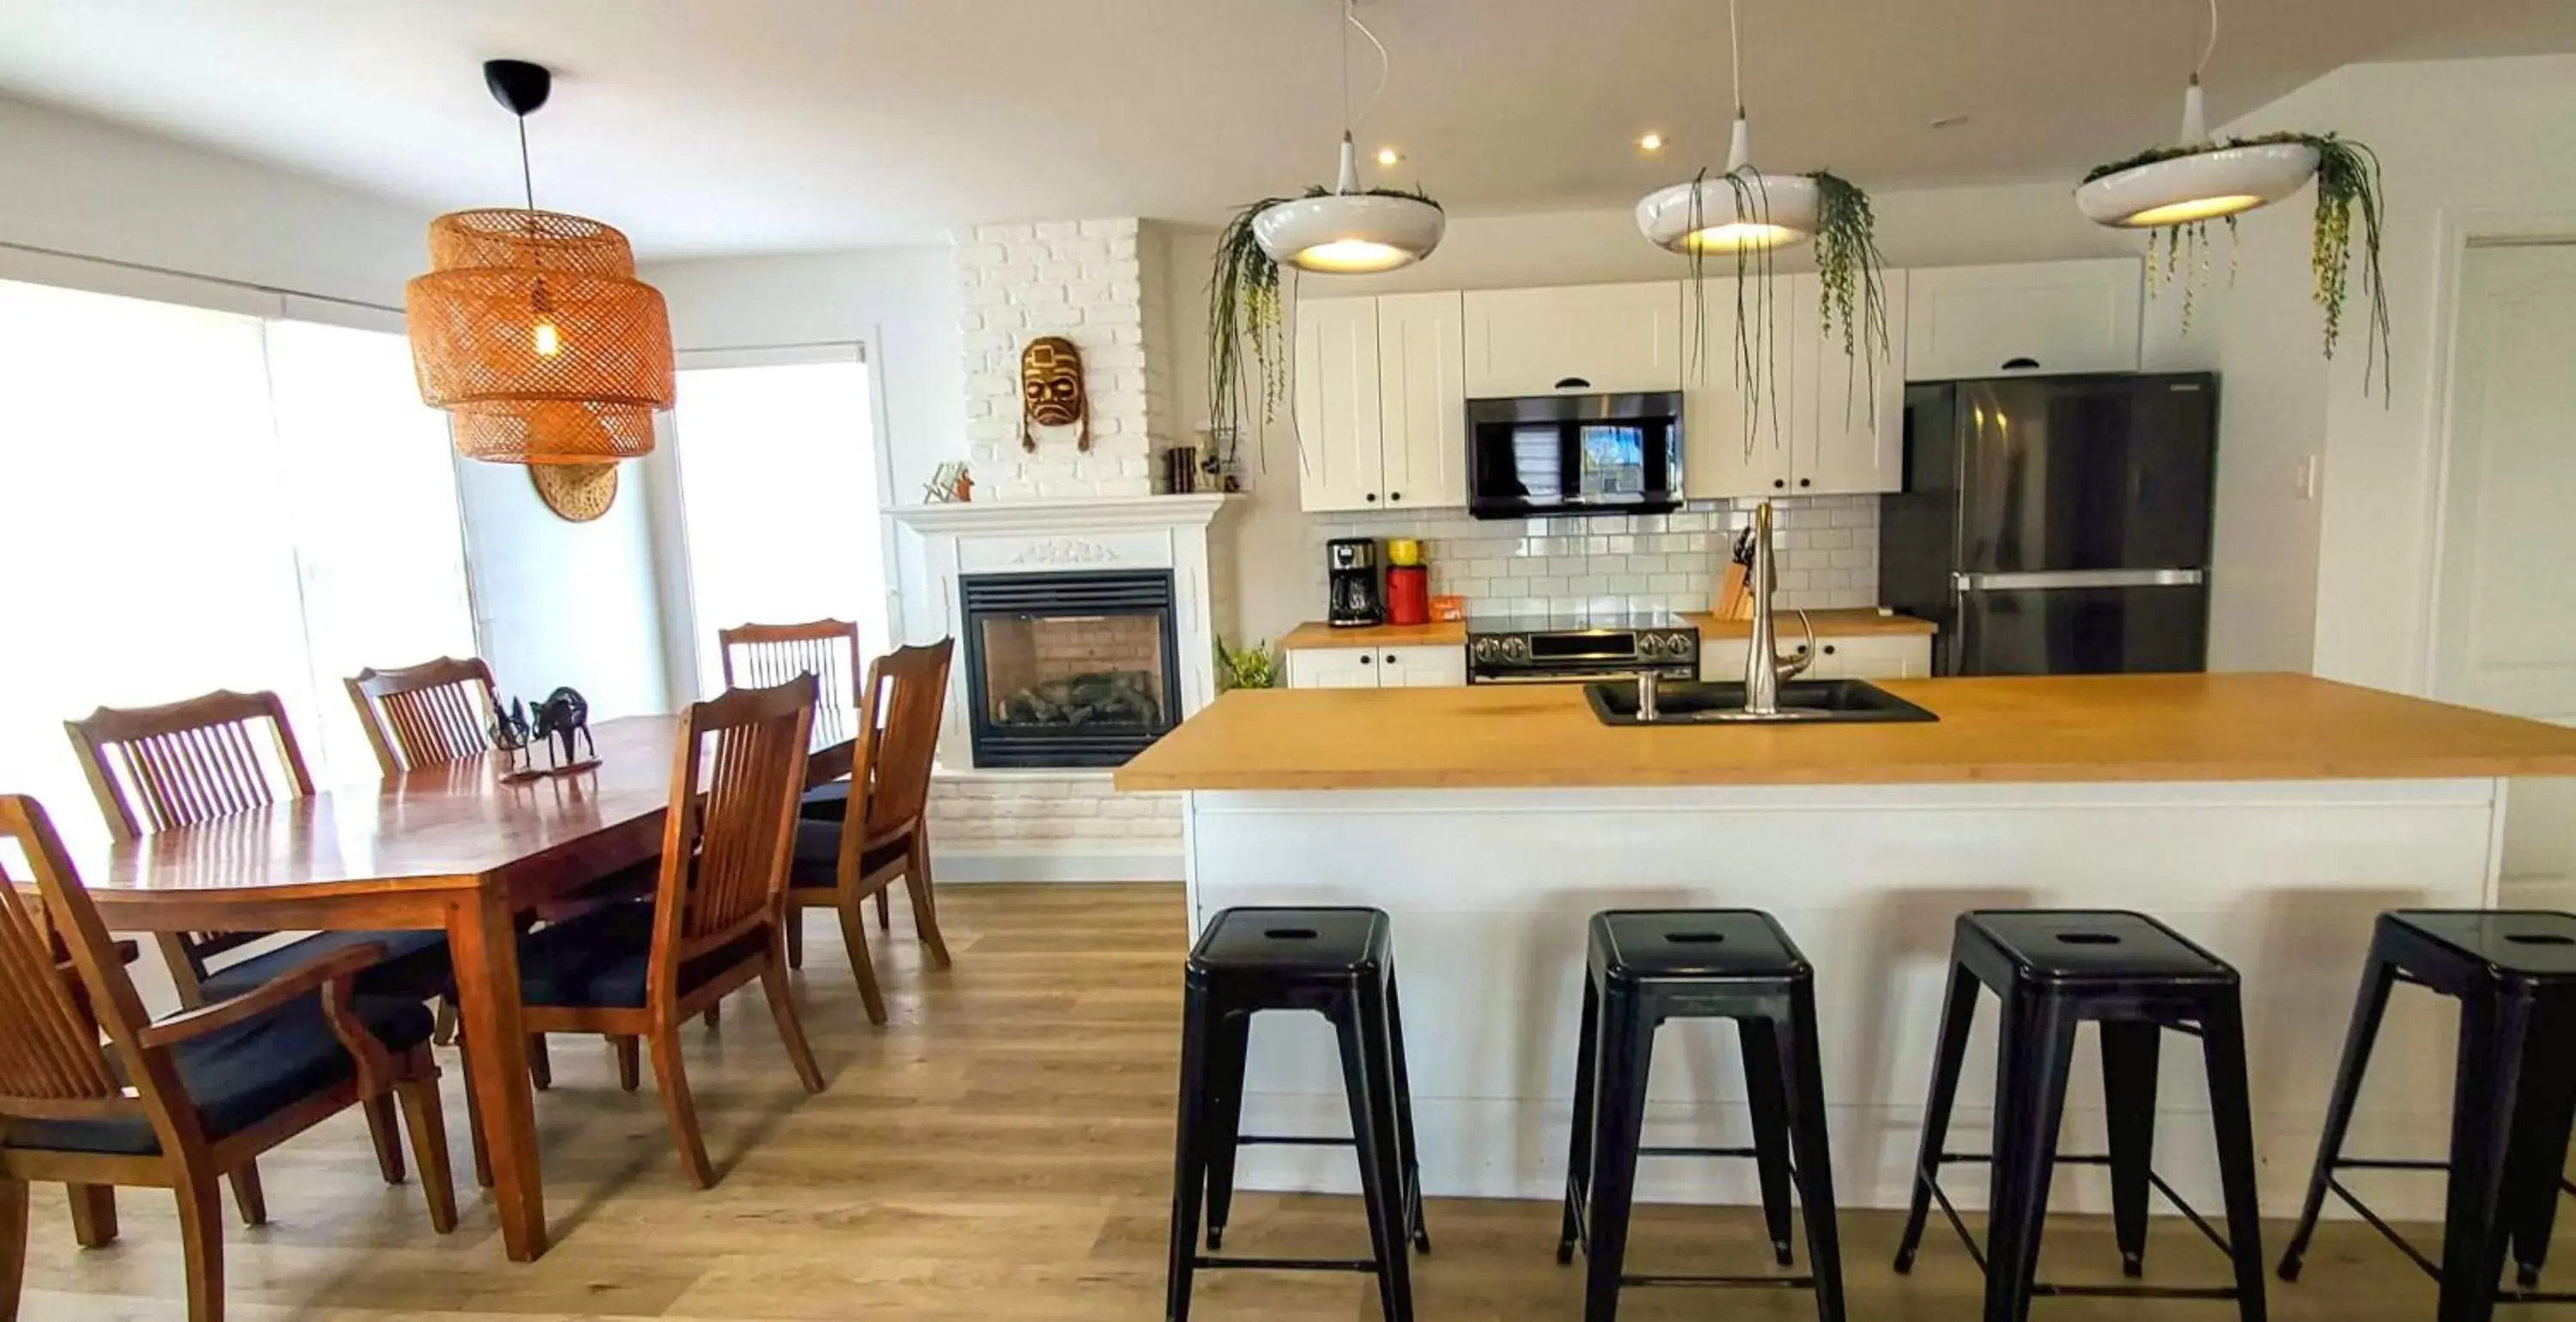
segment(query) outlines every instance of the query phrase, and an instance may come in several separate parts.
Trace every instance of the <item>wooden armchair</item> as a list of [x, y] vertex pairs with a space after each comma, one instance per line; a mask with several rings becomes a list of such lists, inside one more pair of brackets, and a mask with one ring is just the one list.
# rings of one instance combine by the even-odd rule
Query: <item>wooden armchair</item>
[[[191, 1322], [220, 1322], [224, 1297], [218, 1176], [248, 1168], [255, 1157], [352, 1104], [387, 1110], [400, 1099], [436, 1231], [448, 1234], [456, 1219], [427, 1010], [417, 1001], [357, 996], [354, 978], [387, 952], [379, 945], [344, 946], [244, 993], [152, 1023], [42, 808], [32, 798], [0, 795], [0, 832], [18, 843], [33, 870], [33, 901], [13, 885], [0, 885], [0, 1201], [0, 1319], [15, 1318], [23, 1273], [30, 1180], [72, 1184], [77, 1221], [86, 1191], [134, 1184], [177, 1191]], [[72, 977], [57, 964], [56, 950], [68, 953]]]
[[[677, 742], [656, 895], [651, 901], [615, 905], [539, 929], [521, 939], [523, 1021], [530, 1032], [604, 1034], [617, 1044], [622, 1084], [637, 1086], [637, 1039], [649, 1044], [658, 1087], [680, 1158], [692, 1183], [703, 1189], [714, 1182], [681, 1061], [678, 1026], [757, 977], [799, 1078], [809, 1093], [824, 1087], [790, 996], [783, 942], [787, 870], [807, 764], [816, 690], [813, 678], [800, 676], [775, 688], [736, 690], [686, 709]], [[702, 767], [714, 768], [701, 806]]]
[[[261, 809], [313, 793], [311, 778], [281, 703], [275, 694], [222, 692], [148, 708], [98, 710], [65, 726], [111, 833], [121, 840]], [[155, 936], [185, 1007], [239, 998], [289, 972], [346, 949], [382, 949], [357, 977], [355, 990], [367, 996], [426, 1001], [442, 997], [451, 981], [446, 937], [435, 931], [321, 932], [254, 954], [243, 950], [276, 934], [263, 932], [162, 933]], [[256, 1167], [246, 1161], [230, 1171], [242, 1217], [253, 1226], [267, 1220]], [[380, 1165], [388, 1180], [401, 1176], [400, 1141], [387, 1113], [369, 1109]]]
[[490, 668], [480, 658], [456, 659], [443, 657], [419, 665], [383, 671], [368, 668], [343, 681], [383, 774], [389, 777], [407, 769], [479, 757], [491, 747], [490, 733], [499, 705]]
[[[866, 943], [860, 905], [873, 895], [883, 916], [888, 889], [899, 879], [908, 887], [918, 933], [938, 967], [952, 962], [938, 926], [924, 815], [953, 653], [953, 639], [932, 645], [900, 648], [873, 663], [861, 706], [862, 733], [851, 783], [865, 790], [850, 797], [843, 821], [800, 821], [788, 896], [789, 909], [831, 908], [839, 915], [848, 953], [872, 1022], [883, 1024], [887, 1016]], [[790, 922], [790, 959], [801, 966], [801, 932]]]

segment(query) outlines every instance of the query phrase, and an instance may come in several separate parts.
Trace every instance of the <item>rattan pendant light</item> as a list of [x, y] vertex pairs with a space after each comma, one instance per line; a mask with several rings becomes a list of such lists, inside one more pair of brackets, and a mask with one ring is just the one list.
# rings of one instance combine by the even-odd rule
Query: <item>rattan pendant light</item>
[[454, 445], [467, 458], [523, 464], [597, 464], [649, 454], [654, 446], [652, 415], [674, 401], [674, 362], [667, 312], [660, 292], [636, 279], [632, 250], [624, 234], [594, 219], [534, 209], [524, 118], [546, 102], [552, 80], [547, 68], [519, 61], [487, 61], [485, 79], [496, 100], [519, 117], [525, 208], [483, 208], [440, 215], [429, 227], [431, 270], [408, 283], [405, 318], [423, 401], [450, 413]]

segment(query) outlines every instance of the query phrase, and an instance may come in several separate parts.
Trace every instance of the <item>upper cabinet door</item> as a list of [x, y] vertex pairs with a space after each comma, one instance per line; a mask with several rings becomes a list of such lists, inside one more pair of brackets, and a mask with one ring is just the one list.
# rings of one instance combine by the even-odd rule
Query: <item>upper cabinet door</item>
[[1545, 395], [1563, 392], [1670, 391], [1682, 384], [1681, 287], [1677, 281], [1659, 283], [1467, 292], [1464, 301], [1466, 324], [1466, 395], [1475, 398]]
[[1380, 372], [1377, 300], [1369, 298], [1300, 301], [1296, 310], [1294, 409], [1302, 508], [1309, 511], [1383, 509]]
[[[1684, 495], [1691, 500], [1793, 495], [1793, 458], [1800, 445], [1800, 423], [1813, 424], [1796, 405], [1803, 369], [1811, 370], [1813, 354], [1798, 322], [1797, 293], [1801, 277], [1781, 276], [1764, 285], [1748, 285], [1741, 305], [1735, 278], [1710, 278], [1697, 292], [1688, 281], [1683, 284], [1681, 316], [1684, 342]], [[1746, 377], [1749, 363], [1768, 362], [1768, 380]], [[1709, 339], [1704, 353], [1695, 347], [1701, 333]]]
[[2116, 258], [2018, 265], [1919, 269], [1910, 272], [1910, 305], [1906, 323], [1905, 379], [1927, 381], [2022, 375], [2136, 371], [2140, 363], [2141, 264], [2134, 258]]
[[1463, 297], [1455, 291], [1378, 297], [1378, 377], [1384, 498], [1388, 508], [1463, 507], [1467, 504]]
[[[1800, 379], [1810, 386], [1795, 403], [1803, 439], [1794, 456], [1793, 495], [1888, 493], [1903, 489], [1904, 373], [1909, 281], [1905, 270], [1882, 272], [1885, 323], [1889, 340], [1885, 355], [1871, 355], [1862, 326], [1853, 326], [1848, 354], [1843, 324], [1825, 327], [1821, 285], [1814, 277], [1802, 277], [1797, 301], [1814, 367]], [[1854, 320], [1865, 318], [1865, 310], [1855, 307]]]

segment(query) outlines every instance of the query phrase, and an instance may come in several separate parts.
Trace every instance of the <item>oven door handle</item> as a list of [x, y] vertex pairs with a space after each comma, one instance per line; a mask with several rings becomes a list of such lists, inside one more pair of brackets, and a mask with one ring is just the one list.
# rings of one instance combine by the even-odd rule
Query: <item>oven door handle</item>
[[[1633, 680], [1639, 672], [1638, 666], [1553, 672], [1540, 674], [1470, 674], [1470, 684], [1518, 684], [1567, 683], [1609, 680]], [[1648, 667], [1660, 674], [1667, 668]], [[1682, 668], [1670, 668], [1677, 676]]]

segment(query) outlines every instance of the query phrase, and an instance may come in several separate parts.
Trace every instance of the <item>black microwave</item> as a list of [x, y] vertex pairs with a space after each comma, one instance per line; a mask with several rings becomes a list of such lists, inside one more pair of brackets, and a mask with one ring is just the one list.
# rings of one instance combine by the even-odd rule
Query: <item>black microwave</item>
[[1467, 401], [1469, 508], [1473, 517], [1497, 519], [1549, 515], [1657, 513], [1682, 506], [1682, 394], [1676, 391], [1480, 399]]

